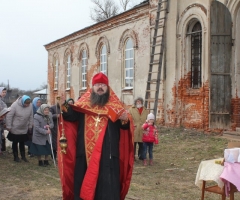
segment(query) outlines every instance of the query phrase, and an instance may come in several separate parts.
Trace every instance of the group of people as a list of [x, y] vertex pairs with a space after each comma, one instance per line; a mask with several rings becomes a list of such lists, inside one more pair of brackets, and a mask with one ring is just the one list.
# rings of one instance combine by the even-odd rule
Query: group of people
[[[31, 98], [26, 95], [19, 97], [8, 109], [4, 99], [7, 90], [3, 87], [0, 87], [0, 132], [1, 130], [0, 139], [0, 145], [4, 136], [4, 129], [8, 130], [8, 134], [7, 136], [8, 140], [12, 142], [12, 149], [14, 160], [15, 162], [19, 162], [22, 160], [28, 162], [25, 152], [25, 146], [29, 147], [28, 148], [28, 154], [31, 158], [34, 155], [38, 157], [38, 166], [45, 166], [49, 165], [48, 156], [51, 155], [56, 159], [57, 145], [57, 119], [59, 116], [60, 112], [55, 105], [51, 107], [46, 104], [42, 104], [42, 100], [38, 97], [35, 97], [31, 103]], [[20, 150], [21, 160], [19, 157], [19, 152]], [[44, 157], [42, 160], [42, 155]], [[2, 154], [1, 150], [0, 154]], [[72, 99], [69, 100], [73, 101]]]
[[[22, 147], [26, 141], [27, 132], [31, 132], [33, 126], [32, 144], [30, 146], [30, 153], [38, 156], [44, 155], [49, 155], [51, 142], [52, 141], [53, 151], [58, 153], [58, 164], [63, 194], [63, 199], [86, 200], [123, 200], [127, 194], [130, 184], [137, 146], [138, 144], [138, 157], [146, 165], [147, 148], [149, 153], [150, 165], [153, 165], [153, 144], [157, 135], [157, 129], [154, 123], [154, 115], [148, 112], [144, 107], [142, 98], [137, 98], [132, 106], [129, 110], [125, 110], [124, 106], [109, 85], [108, 77], [102, 73], [97, 73], [92, 79], [92, 87], [82, 96], [75, 103], [73, 99], [67, 101], [64, 94], [60, 98], [60, 104], [50, 107], [44, 103], [39, 108], [33, 99], [33, 103], [36, 112], [33, 117], [33, 109], [30, 108], [30, 98], [25, 95], [14, 102], [9, 112], [6, 117], [6, 128], [9, 130], [8, 139], [16, 143], [13, 145], [14, 161], [18, 160], [17, 155], [16, 142], [19, 143], [22, 159], [26, 161]], [[62, 146], [56, 144], [58, 139], [54, 136], [58, 131], [57, 123], [64, 132], [59, 132], [60, 142], [62, 137], [66, 139], [62, 140], [67, 143], [66, 151], [62, 151]], [[39, 158], [39, 165], [41, 166], [49, 164], [47, 156], [43, 161]], [[19, 119], [12, 117], [16, 112]], [[52, 134], [52, 140], [49, 140], [49, 134]], [[15, 128], [18, 124], [20, 128]]]
[[[154, 114], [148, 112], [146, 108], [143, 106], [144, 100], [143, 102], [143, 98], [139, 97], [134, 101], [134, 105], [129, 109], [129, 113], [130, 113], [133, 119], [134, 125], [134, 160], [135, 158], [135, 161], [137, 156], [139, 160], [143, 160], [143, 165], [146, 166], [147, 164], [147, 151], [149, 154], [149, 165], [153, 165], [153, 144], [158, 142], [158, 134], [157, 127], [158, 126], [154, 125], [155, 118]], [[136, 152], [137, 146], [138, 144], [138, 152]]]

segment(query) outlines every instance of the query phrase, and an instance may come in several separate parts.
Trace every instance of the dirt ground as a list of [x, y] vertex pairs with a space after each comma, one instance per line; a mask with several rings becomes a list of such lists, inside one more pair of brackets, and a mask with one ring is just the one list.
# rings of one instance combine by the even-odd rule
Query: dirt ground
[[[227, 145], [228, 140], [212, 135], [206, 135], [195, 130], [160, 128], [160, 143], [154, 146], [154, 166], [144, 166], [140, 160], [135, 161], [131, 185], [126, 200], [200, 200], [201, 190], [195, 184], [195, 179], [198, 167], [201, 161], [211, 159], [223, 157], [223, 152]], [[28, 158], [29, 163], [22, 162], [18, 163], [14, 162], [10, 147], [0, 158], [0, 200], [34, 200], [61, 200], [61, 190], [58, 169], [54, 167], [53, 163], [48, 167], [38, 167], [36, 157]], [[221, 200], [220, 195], [213, 194], [206, 192], [205, 197], [206, 200]], [[235, 200], [240, 199], [240, 193], [235, 193]]]

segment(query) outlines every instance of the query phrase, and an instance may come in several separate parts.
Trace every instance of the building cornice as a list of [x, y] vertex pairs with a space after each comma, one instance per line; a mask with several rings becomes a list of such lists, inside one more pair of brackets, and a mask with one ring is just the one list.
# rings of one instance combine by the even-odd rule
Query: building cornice
[[137, 6], [127, 11], [103, 21], [90, 26], [73, 33], [52, 42], [48, 44], [44, 45], [45, 49], [48, 51], [56, 47], [61, 46], [77, 39], [99, 34], [104, 31], [121, 26], [121, 25], [129, 23], [129, 20], [134, 20], [139, 19], [143, 16], [149, 15], [149, 1], [145, 3]]

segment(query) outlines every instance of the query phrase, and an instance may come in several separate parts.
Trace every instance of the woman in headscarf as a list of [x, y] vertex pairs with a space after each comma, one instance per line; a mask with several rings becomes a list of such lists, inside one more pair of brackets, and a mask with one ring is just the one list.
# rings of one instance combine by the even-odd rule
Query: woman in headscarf
[[[42, 104], [37, 111], [37, 112], [34, 116], [33, 136], [30, 151], [32, 154], [37, 155], [38, 159], [38, 165], [40, 166], [44, 166], [49, 165], [48, 159], [48, 155], [51, 155], [50, 136], [48, 135], [52, 133], [50, 129], [54, 126], [51, 113], [49, 110], [49, 106], [46, 104]], [[45, 157], [44, 162], [41, 157], [44, 155]]]
[[4, 87], [0, 87], [0, 99], [5, 102], [4, 100], [4, 96], [5, 97], [7, 93], [7, 89]]
[[6, 119], [6, 128], [9, 132], [7, 137], [9, 141], [12, 141], [12, 146], [14, 158], [14, 161], [19, 162], [20, 162], [20, 160], [18, 156], [18, 144], [19, 142], [19, 147], [22, 160], [26, 162], [28, 162], [28, 161], [25, 156], [25, 149], [24, 144], [28, 139], [28, 131], [32, 129], [33, 114], [33, 110], [31, 104], [31, 98], [26, 95], [22, 95], [24, 96], [18, 98], [11, 106], [11, 111], [7, 114]]
[[[32, 102], [33, 112], [33, 118], [36, 113], [38, 109], [41, 105], [42, 103], [42, 99], [41, 101], [40, 97], [35, 97]], [[29, 138], [27, 142], [25, 142], [25, 145], [28, 146], [28, 156], [33, 157], [34, 155], [30, 153], [30, 149], [32, 141], [33, 129], [30, 129], [32, 130], [28, 132], [28, 138]]]
[[4, 154], [1, 152], [6, 150], [5, 139], [4, 134], [3, 136], [4, 131], [5, 117], [5, 116], [10, 110], [10, 109], [3, 107], [2, 108], [0, 104], [0, 156], [1, 156]]
[[[6, 150], [5, 141], [4, 129], [5, 121], [5, 116], [0, 122], [0, 127], [3, 127], [1, 128], [0, 129], [0, 155], [2, 155], [2, 151], [5, 151]], [[7, 89], [4, 87], [0, 87], [0, 110], [5, 109], [3, 108], [7, 108], [7, 106], [4, 100], [5, 95], [6, 97]]]
[[67, 100], [67, 104], [73, 105], [74, 103], [74, 99], [70, 98]]
[[41, 101], [40, 97], [35, 97], [32, 102], [33, 108], [33, 115], [35, 115], [38, 109], [41, 105], [42, 103], [42, 99]]

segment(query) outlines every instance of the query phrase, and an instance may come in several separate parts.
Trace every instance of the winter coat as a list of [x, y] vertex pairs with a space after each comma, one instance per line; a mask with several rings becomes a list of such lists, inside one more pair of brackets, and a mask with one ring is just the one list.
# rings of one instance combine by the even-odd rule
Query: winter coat
[[6, 104], [0, 96], [0, 112], [3, 108], [7, 108], [7, 105]]
[[20, 97], [11, 105], [11, 109], [10, 111], [6, 116], [6, 127], [11, 133], [16, 135], [27, 134], [28, 130], [32, 128], [33, 118], [32, 119], [33, 113], [32, 104], [30, 103], [31, 104], [27, 107], [25, 107], [23, 106], [21, 101], [22, 97]]
[[34, 116], [34, 124], [33, 133], [32, 142], [39, 145], [46, 145], [46, 141], [48, 141], [50, 145], [50, 143], [49, 134], [47, 134], [47, 129], [44, 128], [44, 126], [48, 125], [51, 127], [49, 128], [53, 128], [54, 126], [52, 118], [52, 114], [50, 112], [49, 115], [49, 124], [47, 122], [42, 115], [41, 115], [37, 113]]
[[129, 110], [129, 112], [132, 116], [134, 125], [134, 142], [142, 142], [142, 124], [146, 121], [148, 113], [148, 111], [144, 106], [142, 112], [141, 114], [140, 114], [137, 108], [137, 106], [136, 108], [134, 104]]
[[[0, 134], [3, 133], [4, 129], [4, 124], [6, 123], [5, 116], [3, 120], [0, 120]], [[0, 111], [1, 111], [5, 108], [7, 108], [7, 106], [3, 100], [2, 101], [2, 97], [0, 97]]]
[[152, 143], [154, 142], [156, 137], [157, 137], [157, 127], [154, 125], [149, 125], [147, 122], [143, 124], [142, 127], [143, 130], [142, 139], [143, 142], [152, 142]]
[[52, 141], [53, 149], [56, 150], [57, 150], [57, 141], [58, 127], [58, 123], [57, 123], [59, 119], [57, 116], [57, 115], [61, 113], [60, 108], [58, 105], [55, 105], [50, 107], [50, 112], [52, 113], [53, 119], [54, 127], [55, 128], [51, 129], [52, 135]]

